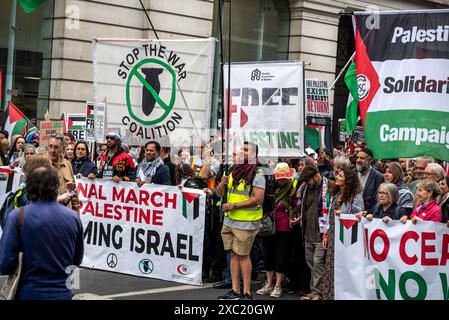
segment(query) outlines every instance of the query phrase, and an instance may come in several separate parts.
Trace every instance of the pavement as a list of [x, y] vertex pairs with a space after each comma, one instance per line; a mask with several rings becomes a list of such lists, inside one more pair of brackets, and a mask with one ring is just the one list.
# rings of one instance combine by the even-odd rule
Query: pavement
[[[213, 283], [207, 283], [198, 286], [188, 285], [156, 279], [139, 277], [97, 270], [80, 268], [79, 289], [73, 289], [74, 300], [200, 300], [217, 300], [217, 297], [225, 293], [230, 289], [216, 289], [212, 288]], [[258, 295], [254, 292], [263, 286], [264, 276], [262, 272], [256, 281], [252, 281], [253, 298], [256, 300], [269, 300], [273, 301], [282, 300], [299, 300], [299, 296], [295, 294], [285, 294], [279, 299]]]

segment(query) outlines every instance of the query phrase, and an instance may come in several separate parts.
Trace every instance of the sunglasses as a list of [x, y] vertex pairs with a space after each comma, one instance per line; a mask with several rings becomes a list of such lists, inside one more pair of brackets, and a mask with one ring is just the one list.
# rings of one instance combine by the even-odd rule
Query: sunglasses
[[117, 139], [113, 136], [106, 136], [106, 140], [114, 140]]

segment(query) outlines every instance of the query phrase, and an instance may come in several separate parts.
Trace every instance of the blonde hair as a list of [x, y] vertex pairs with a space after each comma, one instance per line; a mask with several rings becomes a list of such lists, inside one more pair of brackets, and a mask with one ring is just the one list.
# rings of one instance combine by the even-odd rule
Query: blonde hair
[[432, 180], [431, 180], [428, 179], [420, 181], [417, 185], [417, 189], [425, 190], [426, 191], [432, 194], [432, 199], [434, 199], [442, 192], [438, 183]]
[[46, 154], [35, 154], [31, 156], [30, 157], [26, 162], [22, 169], [26, 176], [29, 172], [30, 172], [36, 168], [47, 165], [51, 165], [51, 161], [50, 157]]

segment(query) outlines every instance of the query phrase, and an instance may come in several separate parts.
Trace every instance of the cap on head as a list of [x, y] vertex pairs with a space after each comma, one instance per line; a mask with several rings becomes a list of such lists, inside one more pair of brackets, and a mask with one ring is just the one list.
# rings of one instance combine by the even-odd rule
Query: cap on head
[[122, 137], [119, 132], [111, 132], [107, 134], [106, 137], [106, 138], [111, 137], [115, 138], [114, 139], [119, 141], [120, 142], [122, 141]]

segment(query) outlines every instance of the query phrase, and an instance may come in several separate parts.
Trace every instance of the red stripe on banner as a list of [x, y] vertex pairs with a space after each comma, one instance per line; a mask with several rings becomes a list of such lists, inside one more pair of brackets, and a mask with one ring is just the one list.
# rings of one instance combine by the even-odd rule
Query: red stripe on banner
[[0, 173], [13, 174], [15, 171], [11, 169], [5, 168], [0, 168]]

